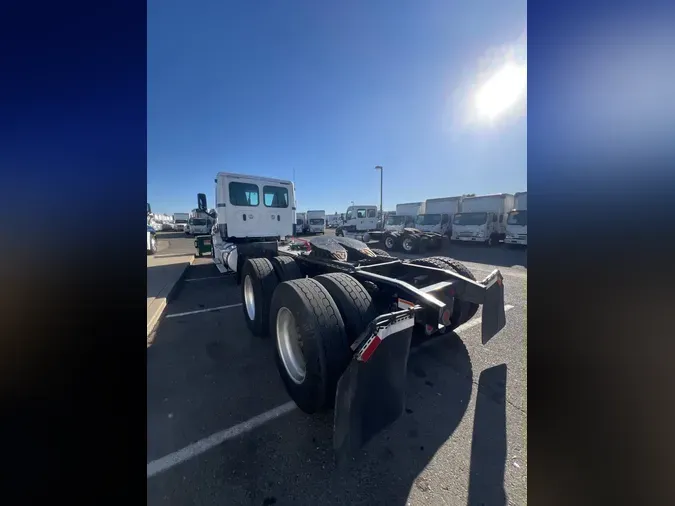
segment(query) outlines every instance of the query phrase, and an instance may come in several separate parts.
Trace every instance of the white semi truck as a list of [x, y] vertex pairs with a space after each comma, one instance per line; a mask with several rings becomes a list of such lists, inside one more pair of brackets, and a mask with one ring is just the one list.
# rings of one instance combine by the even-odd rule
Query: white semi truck
[[438, 234], [451, 236], [453, 216], [461, 210], [462, 196], [449, 197], [427, 199], [424, 204], [422, 211], [417, 217], [415, 227], [416, 228], [425, 232], [433, 232]]
[[[269, 338], [279, 375], [290, 397], [301, 410], [309, 414], [333, 411], [333, 445], [338, 462], [350, 461], [365, 444], [402, 415], [405, 407], [407, 367], [414, 325], [429, 336], [452, 330], [472, 318], [482, 304], [481, 327], [484, 345], [505, 326], [503, 277], [497, 269], [480, 281], [461, 263], [445, 257], [421, 258], [405, 262], [351, 238], [323, 235], [304, 240], [289, 240], [293, 227], [294, 184], [290, 181], [220, 172], [216, 177], [217, 224], [212, 233], [213, 260], [220, 273], [232, 273], [240, 287], [242, 316], [252, 336]], [[373, 210], [372, 219], [376, 220], [375, 206], [352, 206], [352, 216], [363, 208], [367, 220], [369, 208]]]
[[492, 246], [498, 244], [500, 240], [504, 240], [506, 233], [506, 221], [509, 211], [513, 209], [514, 198], [512, 194], [503, 193], [499, 194], [468, 197], [462, 198], [461, 211], [455, 215], [453, 221], [451, 241], [480, 242]]
[[364, 234], [377, 229], [377, 218], [378, 206], [374, 205], [354, 205], [348, 207], [345, 216], [344, 223], [336, 228], [335, 236], [351, 237], [361, 240]]
[[173, 217], [174, 219], [174, 229], [181, 232], [185, 231], [185, 226], [187, 225], [189, 218], [189, 213], [174, 213]]
[[308, 210], [307, 213], [308, 230], [310, 234], [324, 234], [326, 225], [326, 215], [325, 210]]
[[414, 227], [416, 218], [420, 211], [423, 205], [422, 201], [412, 203], [397, 204], [395, 213], [389, 213], [385, 222], [384, 230], [389, 231], [400, 231], [406, 228]]
[[510, 245], [518, 245], [527, 246], [527, 191], [514, 193], [514, 209], [508, 215], [506, 227], [506, 231], [505, 244]]

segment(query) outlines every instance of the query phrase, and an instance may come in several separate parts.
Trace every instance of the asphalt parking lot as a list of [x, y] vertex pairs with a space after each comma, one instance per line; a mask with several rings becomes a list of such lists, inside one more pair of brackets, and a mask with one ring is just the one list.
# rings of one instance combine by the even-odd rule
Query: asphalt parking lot
[[[505, 277], [506, 326], [487, 346], [480, 345], [480, 312], [456, 334], [447, 334], [431, 340], [419, 340], [409, 361], [406, 414], [367, 445], [357, 459], [345, 468], [335, 468], [332, 451], [332, 415], [308, 416], [296, 409], [285, 391], [274, 364], [272, 340], [252, 337], [243, 321], [240, 292], [233, 277], [220, 275], [208, 259], [199, 259], [191, 266], [153, 335], [147, 353], [147, 504], [252, 505], [383, 504], [526, 504], [527, 461], [526, 446], [526, 253], [502, 248], [487, 249], [470, 245], [451, 246], [443, 253], [463, 261], [480, 280], [498, 265]], [[175, 237], [160, 254], [172, 254], [192, 246], [192, 239]]]

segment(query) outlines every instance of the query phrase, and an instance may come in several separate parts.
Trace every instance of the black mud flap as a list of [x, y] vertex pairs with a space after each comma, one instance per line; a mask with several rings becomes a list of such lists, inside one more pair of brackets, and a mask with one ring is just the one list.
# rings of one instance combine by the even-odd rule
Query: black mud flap
[[481, 283], [487, 287], [484, 297], [482, 316], [482, 344], [485, 344], [493, 337], [504, 327], [506, 322], [505, 315], [503, 277], [499, 271], [495, 270]]
[[[390, 317], [390, 323], [385, 325], [374, 325], [374, 329], [358, 348], [350, 364], [339, 380], [335, 402], [334, 421], [334, 446], [337, 463], [341, 465], [351, 460], [368, 441], [400, 417], [404, 409], [407, 366], [415, 314], [410, 311], [398, 311], [383, 317]], [[373, 341], [379, 339], [379, 344], [374, 345]]]

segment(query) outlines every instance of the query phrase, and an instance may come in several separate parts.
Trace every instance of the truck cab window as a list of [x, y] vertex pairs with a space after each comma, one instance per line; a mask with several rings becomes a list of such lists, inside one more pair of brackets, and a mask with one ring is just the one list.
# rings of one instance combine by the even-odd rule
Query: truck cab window
[[367, 217], [370, 218], [375, 218], [376, 216], [376, 210], [374, 209], [368, 209], [367, 212]]
[[357, 209], [357, 218], [366, 218], [366, 209]]
[[353, 213], [351, 209], [347, 211], [345, 219], [348, 220], [352, 219], [353, 215]]
[[449, 219], [448, 215], [444, 214], [442, 216], [441, 224], [445, 224], [448, 223]]
[[499, 219], [499, 223], [503, 223], [503, 215], [500, 214]]
[[263, 190], [264, 204], [266, 207], [277, 208], [288, 208], [288, 191], [285, 187], [269, 186], [263, 186]]
[[492, 222], [497, 222], [497, 217], [496, 215], [492, 215]]
[[254, 207], [259, 205], [259, 190], [257, 185], [248, 183], [230, 182], [229, 185], [229, 196], [231, 205], [236, 206], [245, 206]]

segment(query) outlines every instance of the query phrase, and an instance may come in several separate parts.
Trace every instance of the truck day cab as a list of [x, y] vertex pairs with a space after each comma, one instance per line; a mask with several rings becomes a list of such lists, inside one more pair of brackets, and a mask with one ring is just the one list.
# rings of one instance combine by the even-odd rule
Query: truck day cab
[[527, 246], [527, 191], [514, 193], [514, 209], [510, 211], [507, 218], [505, 244], [510, 245], [518, 245]]
[[[233, 273], [241, 289], [242, 315], [251, 334], [257, 337], [270, 336], [277, 370], [289, 396], [302, 411], [309, 414], [333, 410], [333, 445], [338, 461], [343, 462], [355, 456], [361, 447], [402, 415], [405, 407], [407, 364], [414, 327], [422, 330], [427, 336], [452, 330], [472, 318], [483, 304], [481, 328], [484, 345], [505, 326], [503, 277], [497, 268], [480, 282], [463, 264], [449, 258], [437, 257], [404, 261], [370, 248], [363, 242], [344, 237], [318, 236], [307, 241], [290, 238], [294, 222], [294, 185], [290, 181], [220, 172], [216, 177], [217, 223], [212, 236], [213, 260], [220, 273]], [[352, 206], [352, 215], [372, 209], [372, 219], [376, 220], [375, 206]]]
[[326, 219], [326, 215], [324, 210], [307, 210], [307, 218], [309, 233], [314, 234], [325, 234]]
[[490, 246], [495, 245], [506, 237], [506, 218], [509, 211], [513, 209], [514, 195], [503, 193], [499, 194], [470, 197], [463, 197], [460, 213], [455, 214], [453, 221], [451, 240], [455, 241], [476, 242], [484, 243]]
[[459, 212], [462, 200], [461, 196], [455, 197], [448, 197], [429, 199], [426, 200], [421, 211], [416, 220], [415, 227], [425, 232], [432, 232], [450, 236], [452, 228], [452, 221], [455, 214]]
[[344, 223], [336, 228], [335, 236], [340, 236], [361, 239], [366, 232], [377, 229], [377, 213], [378, 207], [374, 205], [357, 205], [349, 206], [346, 211]]

